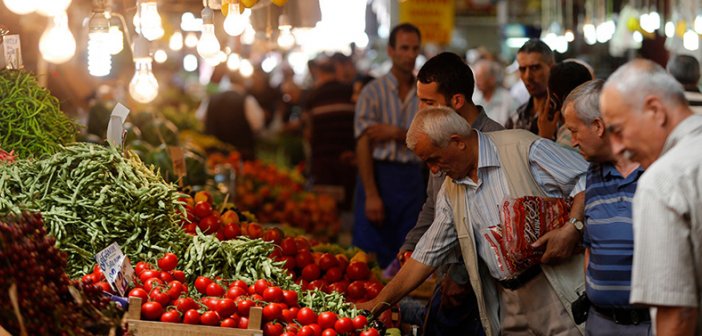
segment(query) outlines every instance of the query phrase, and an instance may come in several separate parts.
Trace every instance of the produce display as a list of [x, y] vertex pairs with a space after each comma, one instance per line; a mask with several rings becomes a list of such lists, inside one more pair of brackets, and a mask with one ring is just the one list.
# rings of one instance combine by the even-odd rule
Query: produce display
[[[71, 283], [64, 271], [66, 264], [66, 257], [54, 246], [55, 238], [47, 236], [40, 216], [24, 214], [16, 217], [7, 217], [0, 221], [0, 320], [2, 327], [14, 335], [107, 335], [111, 329], [116, 329], [119, 324], [120, 317], [118, 312], [102, 294], [102, 289], [89, 284]], [[15, 309], [13, 301], [18, 305]]]
[[58, 247], [68, 253], [68, 275], [74, 277], [85, 274], [91, 269], [95, 254], [114, 242], [118, 242], [126, 255], [138, 259], [148, 258], [170, 250], [179, 253], [185, 250], [191, 240], [178, 225], [182, 208], [179, 201], [180, 194], [173, 185], [165, 183], [154, 171], [144, 166], [136, 156], [125, 157], [114, 148], [82, 143], [77, 143], [63, 148], [55, 154], [40, 160], [19, 160], [11, 164], [0, 165], [0, 213], [19, 212], [23, 210], [41, 212], [50, 234], [56, 237]]
[[0, 145], [3, 149], [13, 151], [21, 158], [34, 157], [40, 157], [47, 154], [52, 154], [60, 150], [62, 145], [74, 142], [78, 131], [77, 125], [60, 110], [58, 99], [50, 94], [48, 90], [40, 86], [32, 74], [19, 70], [9, 70], [1, 69], [0, 74]]

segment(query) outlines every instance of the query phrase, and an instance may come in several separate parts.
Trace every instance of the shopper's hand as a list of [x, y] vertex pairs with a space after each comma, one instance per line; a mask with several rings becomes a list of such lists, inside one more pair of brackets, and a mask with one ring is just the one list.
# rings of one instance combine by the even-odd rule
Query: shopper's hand
[[537, 120], [539, 132], [539, 136], [549, 139], [556, 139], [561, 112], [556, 110], [552, 119], [549, 118], [549, 112], [551, 108], [550, 104], [545, 104], [545, 106], [538, 112], [538, 116]]
[[375, 196], [367, 195], [365, 203], [365, 214], [369, 221], [379, 227], [382, 226], [384, 219], [384, 205], [382, 200], [379, 196]]
[[531, 245], [536, 249], [546, 246], [546, 250], [542, 256], [541, 261], [543, 264], [556, 263], [563, 261], [573, 255], [581, 238], [580, 234], [574, 226], [568, 223], [558, 229], [552, 230], [544, 235]]
[[369, 138], [371, 142], [378, 142], [394, 140], [401, 140], [403, 132], [399, 127], [393, 125], [387, 124], [377, 124], [368, 127], [365, 131]]
[[374, 300], [364, 302], [355, 304], [356, 308], [357, 309], [362, 310], [366, 310], [370, 312], [372, 312], [373, 308], [378, 304]]

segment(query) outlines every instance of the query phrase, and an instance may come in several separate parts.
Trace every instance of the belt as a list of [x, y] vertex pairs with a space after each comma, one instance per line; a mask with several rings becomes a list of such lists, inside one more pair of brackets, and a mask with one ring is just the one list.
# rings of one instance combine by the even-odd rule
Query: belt
[[621, 325], [637, 325], [642, 322], [646, 322], [651, 320], [648, 309], [637, 309], [615, 308], [607, 308], [599, 307], [592, 305], [593, 309], [605, 318], [614, 322]]
[[498, 282], [502, 287], [506, 289], [515, 290], [519, 288], [541, 273], [542, 270], [540, 265], [535, 265], [528, 269], [523, 272], [516, 277], [511, 279], [503, 280], [498, 280]]

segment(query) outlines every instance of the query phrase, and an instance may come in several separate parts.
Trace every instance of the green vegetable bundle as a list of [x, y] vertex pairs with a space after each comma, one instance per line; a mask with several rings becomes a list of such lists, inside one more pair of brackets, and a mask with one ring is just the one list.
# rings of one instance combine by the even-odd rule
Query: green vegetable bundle
[[8, 151], [13, 150], [20, 158], [31, 157], [39, 157], [45, 154], [52, 154], [60, 150], [61, 145], [73, 142], [77, 134], [77, 125], [63, 113], [60, 111], [58, 99], [52, 95], [47, 89], [39, 86], [33, 75], [20, 70], [0, 70], [0, 147]]
[[199, 231], [193, 238], [192, 243], [183, 256], [184, 269], [189, 272], [189, 276], [202, 275], [214, 278], [219, 276], [225, 279], [242, 280], [251, 283], [258, 279], [267, 279], [281, 286], [288, 286], [292, 284], [292, 277], [283, 269], [284, 261], [275, 262], [269, 256], [273, 251], [275, 244], [258, 239], [251, 239], [241, 236], [234, 240], [221, 241], [213, 235], [206, 235]]
[[95, 254], [113, 242], [119, 243], [125, 253], [133, 260], [147, 260], [168, 250], [181, 254], [192, 239], [182, 231], [178, 223], [182, 207], [178, 200], [180, 196], [174, 185], [168, 184], [152, 170], [148, 168], [134, 155], [127, 158], [113, 148], [84, 143], [74, 143], [53, 155], [40, 160], [20, 160], [12, 164], [0, 165], [0, 213], [17, 212], [24, 210], [41, 212], [49, 233], [56, 237], [58, 247], [68, 253], [68, 274], [73, 277], [89, 273], [92, 269]]

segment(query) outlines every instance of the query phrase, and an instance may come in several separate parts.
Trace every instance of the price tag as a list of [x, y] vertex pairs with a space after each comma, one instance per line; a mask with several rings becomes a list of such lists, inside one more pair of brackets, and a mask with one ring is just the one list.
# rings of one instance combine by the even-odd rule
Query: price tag
[[124, 138], [125, 131], [123, 125], [130, 111], [130, 110], [123, 105], [119, 103], [117, 103], [112, 112], [110, 118], [106, 135], [107, 135], [107, 141], [113, 146], [118, 147], [122, 147]]
[[131, 265], [129, 258], [123, 254], [118, 244], [115, 242], [103, 250], [97, 253], [95, 258], [108, 283], [109, 283], [113, 290], [117, 291], [122, 296], [124, 296], [128, 287], [134, 282], [134, 271]]
[[175, 175], [180, 179], [186, 176], [187, 172], [184, 155], [182, 148], [175, 146], [169, 146], [168, 149]]
[[21, 49], [20, 39], [19, 35], [7, 35], [2, 37], [3, 54], [5, 62], [5, 67], [8, 69], [19, 69], [23, 68], [23, 63]]

